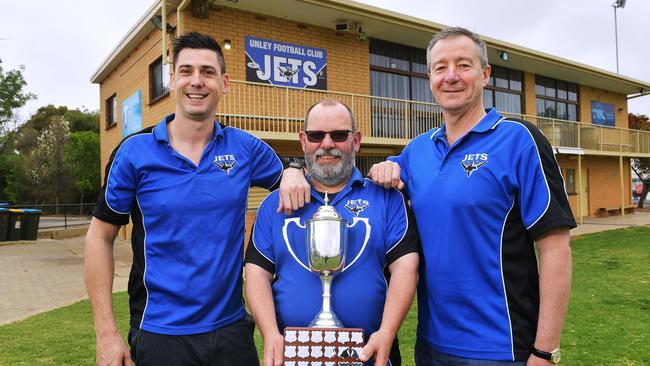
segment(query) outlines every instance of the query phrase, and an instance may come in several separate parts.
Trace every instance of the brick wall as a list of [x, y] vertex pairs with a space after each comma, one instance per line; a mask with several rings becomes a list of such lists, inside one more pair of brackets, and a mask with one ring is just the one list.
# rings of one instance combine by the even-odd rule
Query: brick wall
[[592, 124], [591, 106], [591, 102], [595, 101], [614, 105], [615, 121], [615, 126], [621, 128], [628, 128], [627, 99], [625, 95], [581, 85], [579, 89], [579, 100], [580, 104], [579, 109], [580, 120], [584, 123], [588, 124]]
[[[587, 176], [582, 176], [583, 184], [587, 184], [589, 190], [588, 213], [582, 213], [583, 216], [597, 216], [599, 208], [609, 208], [621, 206], [620, 175], [619, 161], [618, 157], [587, 156], [582, 158], [582, 169], [587, 171]], [[567, 169], [575, 169], [575, 184], [576, 192], [580, 191], [578, 183], [578, 170], [577, 157], [564, 155], [559, 155], [557, 159], [562, 171], [563, 177], [567, 178]], [[623, 160], [623, 172], [625, 196], [625, 205], [630, 205], [632, 201], [631, 195], [630, 160], [625, 158]], [[569, 200], [573, 214], [577, 217], [578, 194], [569, 193]]]

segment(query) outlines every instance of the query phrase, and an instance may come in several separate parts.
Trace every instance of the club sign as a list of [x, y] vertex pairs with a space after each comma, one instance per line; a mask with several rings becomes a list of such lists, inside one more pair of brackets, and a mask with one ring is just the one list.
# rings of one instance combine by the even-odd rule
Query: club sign
[[325, 90], [327, 89], [327, 74], [326, 70], [327, 60], [325, 49], [311, 47], [248, 36], [245, 36], [246, 47], [246, 81], [269, 83], [273, 85]]

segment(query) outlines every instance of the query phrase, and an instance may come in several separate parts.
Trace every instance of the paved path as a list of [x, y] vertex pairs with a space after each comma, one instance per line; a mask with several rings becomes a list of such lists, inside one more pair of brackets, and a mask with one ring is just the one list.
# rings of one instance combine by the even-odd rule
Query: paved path
[[[0, 245], [0, 324], [4, 324], [25, 318], [35, 314], [70, 304], [87, 297], [83, 277], [83, 237], [62, 240], [42, 239], [35, 242], [23, 244]], [[650, 225], [650, 211], [626, 216], [624, 220], [619, 217], [585, 219], [583, 224], [570, 232], [573, 236], [637, 225]], [[131, 261], [131, 251], [129, 242], [118, 240], [115, 245], [116, 273], [114, 284], [114, 291], [126, 291]]]
[[[0, 325], [18, 320], [49, 310], [73, 303], [87, 297], [83, 276], [83, 250], [84, 236], [62, 240], [42, 239], [34, 242], [0, 246]], [[114, 281], [114, 291], [125, 291], [127, 287], [128, 277], [131, 261], [131, 254], [130, 243], [123, 241], [117, 241], [115, 247], [116, 267], [116, 275]]]

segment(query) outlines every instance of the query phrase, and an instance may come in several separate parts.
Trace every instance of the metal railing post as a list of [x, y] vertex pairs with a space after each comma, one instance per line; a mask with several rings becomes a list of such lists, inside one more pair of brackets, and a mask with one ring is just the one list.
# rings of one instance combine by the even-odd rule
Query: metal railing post
[[604, 151], [603, 145], [604, 147], [603, 134], [603, 130], [602, 126], [598, 128], [600, 129], [600, 134], [599, 149], [600, 151]]
[[623, 131], [621, 128], [619, 131], [619, 150], [622, 154], [623, 150]]
[[410, 138], [409, 119], [409, 115], [410, 105], [409, 101], [404, 101], [404, 107], [405, 105], [404, 112], [404, 129], [405, 133], [404, 138]]
[[289, 131], [289, 88], [287, 87], [285, 87], [285, 131], [283, 132], [288, 133]]

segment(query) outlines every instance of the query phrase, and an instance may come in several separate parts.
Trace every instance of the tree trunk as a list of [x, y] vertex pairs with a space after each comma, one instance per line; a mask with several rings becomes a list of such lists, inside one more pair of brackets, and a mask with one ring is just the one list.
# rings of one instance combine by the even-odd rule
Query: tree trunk
[[643, 190], [639, 197], [639, 202], [637, 207], [640, 208], [644, 208], [644, 203], [650, 189], [650, 182], [644, 182], [643, 186]]

